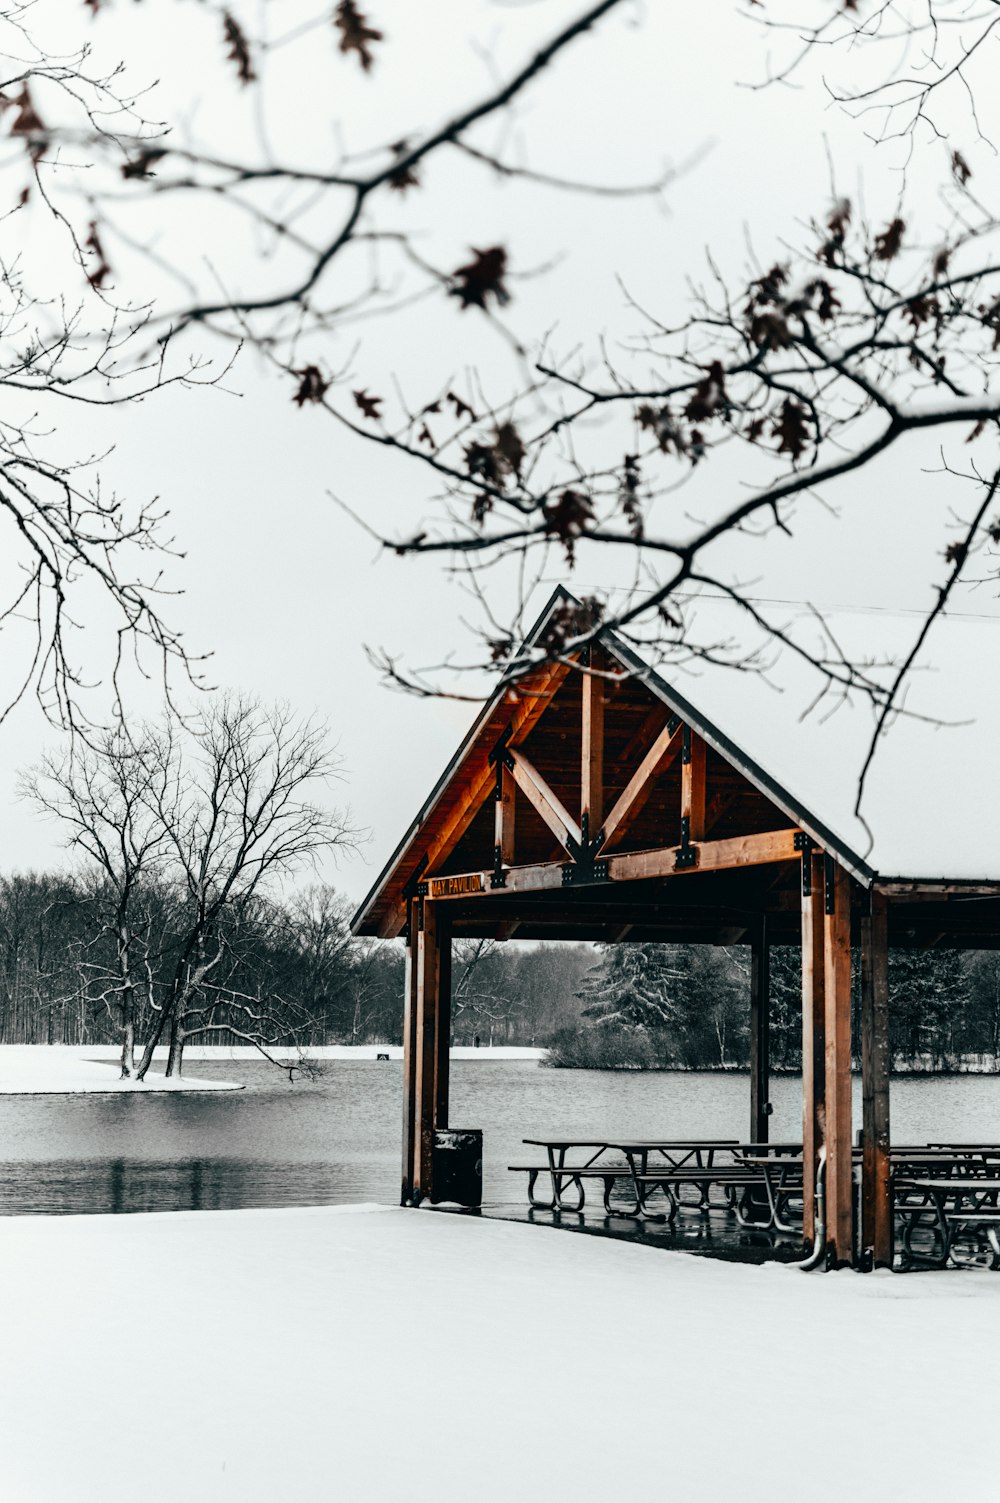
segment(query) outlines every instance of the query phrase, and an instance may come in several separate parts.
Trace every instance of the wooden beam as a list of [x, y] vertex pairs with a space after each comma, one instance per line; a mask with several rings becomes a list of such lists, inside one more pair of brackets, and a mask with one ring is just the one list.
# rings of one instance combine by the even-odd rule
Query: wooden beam
[[401, 1205], [412, 1204], [416, 1156], [415, 1106], [416, 1034], [416, 1004], [417, 902], [411, 899], [406, 904], [408, 926], [405, 953], [403, 1031], [403, 1101]]
[[415, 1201], [433, 1197], [433, 1144], [435, 1081], [441, 976], [437, 905], [426, 898], [419, 903], [418, 928], [416, 952], [416, 1005], [414, 1091], [414, 1127], [415, 1133], [413, 1197]]
[[[427, 871], [432, 873], [449, 856], [480, 810], [491, 790], [495, 789], [495, 770], [485, 761], [470, 770], [468, 786], [438, 832], [426, 845]], [[560, 663], [549, 666], [535, 684], [525, 684], [520, 691], [521, 696], [511, 716], [508, 745], [512, 745], [525, 738], [550, 705], [553, 695], [570, 671], [569, 664]]]
[[662, 702], [658, 702], [651, 707], [638, 728], [623, 749], [619, 760], [627, 765], [644, 746], [648, 745], [652, 737], [658, 734], [664, 723], [664, 717], [671, 714]]
[[825, 1016], [823, 946], [823, 885], [824, 863], [821, 851], [807, 850], [803, 855], [803, 889], [801, 902], [802, 946], [802, 1041], [804, 1242], [812, 1244], [815, 1237], [815, 1197], [818, 1156], [825, 1139]]
[[754, 929], [751, 941], [750, 1054], [750, 1142], [767, 1143], [769, 1135], [770, 1017], [770, 950], [766, 916], [761, 916]]
[[511, 750], [513, 765], [512, 773], [514, 781], [568, 854], [575, 855], [574, 846], [579, 850], [581, 843], [581, 829], [545, 780], [524, 755], [516, 750]]
[[824, 951], [826, 1152], [826, 1212], [828, 1255], [833, 1266], [848, 1266], [854, 1262], [851, 1046], [851, 881], [845, 869], [830, 856], [826, 858], [824, 893]]
[[893, 1212], [890, 1176], [889, 1014], [887, 904], [884, 894], [871, 892], [869, 909], [863, 915], [861, 925], [861, 1032], [863, 1120], [862, 1206], [862, 1248], [871, 1250], [874, 1267], [893, 1267]]
[[688, 838], [692, 844], [704, 840], [706, 830], [706, 767], [707, 759], [705, 742], [688, 727], [684, 727], [682, 761], [681, 798], [681, 818], [688, 821]]
[[427, 846], [427, 870], [433, 871], [449, 854], [465, 833], [482, 807], [495, 783], [495, 774], [493, 768], [487, 765], [479, 770], [460, 799], [437, 835]]
[[[795, 848], [796, 831], [789, 829], [702, 843], [697, 849], [697, 864], [692, 867], [676, 868], [677, 857], [683, 848], [679, 846], [613, 856], [607, 857], [608, 879], [611, 883], [668, 876], [684, 877], [691, 871], [720, 871], [796, 860], [798, 853]], [[548, 890], [564, 886], [563, 875], [567, 863], [556, 862], [510, 868], [506, 873], [505, 888], [499, 891], [490, 887], [491, 872], [478, 871], [428, 879], [428, 895], [433, 899], [457, 899], [488, 895], [499, 897], [504, 892], [524, 892]]]
[[515, 804], [516, 786], [511, 771], [501, 762], [495, 780], [495, 846], [499, 854], [500, 863], [504, 866], [510, 866], [514, 864], [515, 822]]
[[616, 836], [620, 837], [641, 811], [652, 791], [656, 780], [675, 758], [681, 748], [682, 726], [673, 718], [659, 733], [603, 824], [604, 839], [603, 850], [607, 851]]
[[[605, 686], [603, 678], [595, 672], [584, 671], [582, 683], [581, 829], [586, 829], [588, 839], [593, 839], [601, 828], [603, 817]], [[596, 667], [595, 654], [591, 654], [591, 668]]]
[[795, 830], [788, 829], [701, 843], [697, 848], [696, 865], [676, 872], [676, 859], [681, 847], [673, 847], [660, 850], [625, 854], [609, 857], [609, 875], [612, 880], [629, 880], [674, 875], [686, 875], [688, 871], [700, 872], [763, 864], [796, 859]]

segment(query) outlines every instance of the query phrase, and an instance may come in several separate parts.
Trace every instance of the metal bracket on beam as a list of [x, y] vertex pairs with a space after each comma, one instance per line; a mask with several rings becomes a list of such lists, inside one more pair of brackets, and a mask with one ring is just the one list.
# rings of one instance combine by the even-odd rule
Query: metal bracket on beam
[[498, 785], [497, 797], [500, 797], [501, 777], [500, 769], [505, 766], [509, 771], [513, 771], [514, 763], [513, 758], [508, 748], [508, 744], [512, 733], [512, 728], [509, 724], [502, 733], [488, 759], [488, 766], [497, 768], [498, 778]]
[[683, 729], [682, 750], [681, 760], [683, 765], [690, 765], [692, 753], [691, 748], [691, 729], [689, 725], [685, 724]]
[[826, 914], [832, 916], [835, 912], [835, 860], [830, 854], [825, 854], [824, 861], [824, 905]]
[[793, 844], [794, 849], [802, 853], [801, 868], [801, 888], [802, 896], [809, 897], [812, 893], [812, 852], [816, 843], [804, 832], [800, 831], [795, 833]]
[[562, 866], [561, 885], [567, 887], [592, 884], [607, 881], [609, 877], [609, 863], [605, 861], [597, 861], [591, 862], [584, 861]]
[[[681, 816], [681, 842], [675, 858], [675, 870], [691, 869], [697, 865], [698, 857], [697, 848], [690, 843], [690, 816]], [[687, 730], [685, 726], [685, 735], [687, 738]]]
[[503, 867], [501, 846], [497, 844], [494, 848], [494, 866], [490, 881], [490, 888], [495, 889], [505, 888], [507, 882], [506, 873]]
[[426, 883], [422, 884], [420, 880], [428, 865], [428, 860], [426, 852], [404, 885], [403, 890], [404, 897], [411, 898], [426, 895], [427, 889]]

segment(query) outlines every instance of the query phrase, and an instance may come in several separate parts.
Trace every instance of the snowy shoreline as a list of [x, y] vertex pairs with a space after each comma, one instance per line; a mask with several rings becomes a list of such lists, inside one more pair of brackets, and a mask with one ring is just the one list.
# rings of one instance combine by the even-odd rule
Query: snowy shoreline
[[[168, 1056], [166, 1046], [155, 1050], [153, 1066], [143, 1082], [119, 1078], [115, 1065], [121, 1053], [118, 1045], [35, 1045], [0, 1045], [0, 1095], [44, 1095], [104, 1092], [146, 1094], [153, 1092], [200, 1092], [239, 1091], [245, 1089], [245, 1083], [199, 1078], [190, 1075], [168, 1078], [162, 1073]], [[391, 1060], [402, 1060], [402, 1047], [389, 1045], [312, 1047], [271, 1051], [275, 1059], [290, 1063], [303, 1056], [320, 1061], [344, 1059], [377, 1060], [380, 1055]], [[212, 1062], [229, 1063], [261, 1061], [262, 1055], [250, 1046], [192, 1046], [185, 1049], [185, 1063]], [[509, 1047], [505, 1048], [453, 1048], [452, 1059], [540, 1061], [545, 1050]]]
[[104, 1093], [213, 1092], [243, 1090], [243, 1083], [200, 1079], [189, 1076], [166, 1078], [161, 1070], [151, 1069], [144, 1081], [120, 1078], [115, 1065], [121, 1053], [119, 1047], [89, 1048], [85, 1046], [39, 1045], [2, 1045], [0, 1049], [0, 1095], [42, 1095]]

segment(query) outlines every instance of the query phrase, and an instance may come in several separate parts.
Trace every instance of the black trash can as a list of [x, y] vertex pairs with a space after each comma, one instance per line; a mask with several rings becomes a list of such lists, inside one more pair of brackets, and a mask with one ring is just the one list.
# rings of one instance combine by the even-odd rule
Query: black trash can
[[468, 1207], [480, 1207], [482, 1202], [482, 1129], [435, 1129], [433, 1138], [432, 1163], [433, 1203], [451, 1202]]

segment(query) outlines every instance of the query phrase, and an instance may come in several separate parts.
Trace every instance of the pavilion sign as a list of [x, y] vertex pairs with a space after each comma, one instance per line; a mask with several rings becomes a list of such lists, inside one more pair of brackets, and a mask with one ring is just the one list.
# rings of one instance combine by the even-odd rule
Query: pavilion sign
[[484, 876], [480, 873], [471, 873], [449, 877], [433, 878], [428, 881], [428, 896], [432, 898], [454, 897], [483, 892], [485, 888]]

